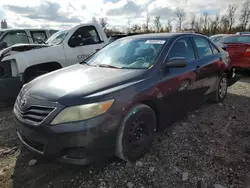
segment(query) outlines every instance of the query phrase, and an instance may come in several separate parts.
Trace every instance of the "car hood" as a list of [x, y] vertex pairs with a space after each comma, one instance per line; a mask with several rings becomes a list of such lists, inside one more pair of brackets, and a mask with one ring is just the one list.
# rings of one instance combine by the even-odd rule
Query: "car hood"
[[10, 53], [13, 52], [15, 53], [27, 51], [29, 50], [36, 49], [44, 47], [48, 47], [50, 45], [42, 44], [15, 44], [17, 45], [13, 45], [4, 49], [0, 51], [0, 61], [5, 57], [8, 55], [12, 55], [14, 53]]
[[70, 101], [83, 100], [85, 98], [110, 89], [116, 87], [130, 83], [137, 82], [143, 79], [146, 70], [133, 69], [120, 69], [97, 67], [87, 65], [77, 64], [72, 66], [55, 71], [39, 77], [27, 84], [23, 87], [22, 92], [27, 95], [31, 97], [43, 100], [47, 100], [60, 103], [65, 105], [69, 105]]

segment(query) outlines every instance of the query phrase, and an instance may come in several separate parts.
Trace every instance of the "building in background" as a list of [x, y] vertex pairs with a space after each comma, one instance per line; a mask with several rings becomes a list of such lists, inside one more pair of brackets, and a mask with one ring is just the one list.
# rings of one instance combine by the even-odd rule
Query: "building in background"
[[7, 28], [7, 24], [6, 20], [1, 20], [1, 29], [3, 29]]

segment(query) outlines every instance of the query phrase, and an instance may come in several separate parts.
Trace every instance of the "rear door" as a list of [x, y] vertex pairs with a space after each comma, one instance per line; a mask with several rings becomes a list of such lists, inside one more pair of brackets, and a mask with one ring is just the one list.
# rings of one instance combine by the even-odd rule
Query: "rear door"
[[72, 64], [77, 63], [85, 59], [90, 55], [97, 50], [102, 48], [104, 45], [103, 41], [101, 41], [101, 39], [95, 27], [93, 26], [82, 26], [77, 29], [69, 39], [67, 43], [64, 43], [64, 48], [65, 52], [66, 60], [68, 64]]
[[218, 49], [206, 38], [201, 36], [194, 36], [193, 39], [195, 46], [196, 51], [198, 58], [198, 63], [196, 68], [197, 70], [197, 78], [202, 81], [204, 89], [206, 95], [210, 93], [214, 90], [214, 86], [219, 76], [220, 68], [221, 64], [223, 63], [222, 60], [222, 55]]
[[165, 115], [168, 120], [172, 121], [177, 120], [181, 118], [191, 109], [196, 107], [201, 102], [203, 98], [203, 94], [202, 83], [196, 76], [196, 72], [197, 60], [195, 54], [194, 48], [190, 37], [181, 37], [175, 42], [170, 50], [168, 55], [166, 58], [166, 62], [172, 58], [178, 57], [182, 57], [186, 58], [188, 65], [182, 68], [170, 68], [161, 72], [161, 82], [159, 86], [160, 91], [161, 91], [164, 98]]

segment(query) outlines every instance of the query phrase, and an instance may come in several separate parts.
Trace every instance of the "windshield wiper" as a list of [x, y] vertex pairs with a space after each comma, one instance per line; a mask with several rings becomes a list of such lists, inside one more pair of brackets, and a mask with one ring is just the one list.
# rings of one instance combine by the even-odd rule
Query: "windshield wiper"
[[113, 66], [115, 65], [103, 64], [98, 64], [96, 65], [100, 67], [111, 68], [122, 69], [124, 67]]

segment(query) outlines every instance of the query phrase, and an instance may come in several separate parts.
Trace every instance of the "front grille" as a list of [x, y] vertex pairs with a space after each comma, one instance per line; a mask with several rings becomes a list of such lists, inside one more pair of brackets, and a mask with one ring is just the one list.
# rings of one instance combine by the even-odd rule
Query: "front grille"
[[20, 117], [22, 119], [32, 123], [33, 124], [38, 124], [42, 122], [55, 108], [50, 107], [36, 106], [32, 106], [28, 108], [24, 110], [23, 110], [18, 107], [17, 110], [18, 110], [18, 114]]

